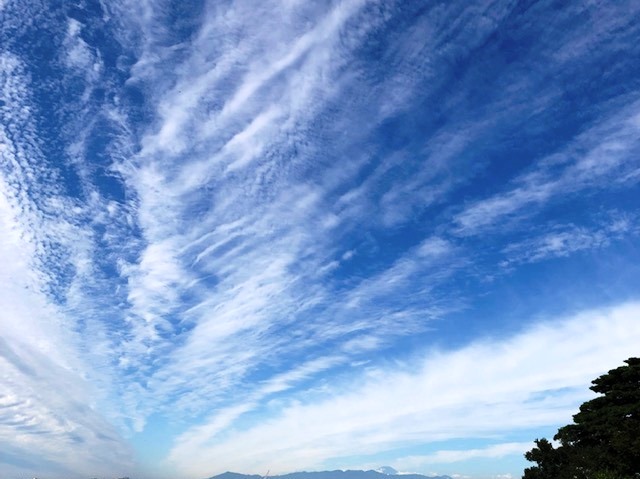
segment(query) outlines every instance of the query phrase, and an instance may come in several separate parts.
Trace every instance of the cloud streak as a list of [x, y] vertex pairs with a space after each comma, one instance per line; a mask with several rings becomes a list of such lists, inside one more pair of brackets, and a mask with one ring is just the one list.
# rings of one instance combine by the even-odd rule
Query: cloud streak
[[594, 188], [602, 187], [602, 183], [609, 183], [627, 175], [634, 169], [640, 142], [640, 103], [633, 102], [604, 121], [580, 134], [566, 150], [540, 160], [539, 166], [515, 179], [513, 187], [506, 192], [472, 204], [455, 217], [454, 221], [457, 226], [456, 232], [463, 234], [472, 234], [480, 230], [523, 213], [526, 208], [533, 207], [534, 212], [559, 195], [563, 197]]
[[[292, 398], [291, 402], [268, 414], [261, 423], [232, 433], [214, 443], [206, 428], [186, 431], [179, 439], [169, 458], [177, 465], [192, 464], [188, 472], [195, 477], [208, 468], [208, 462], [200, 457], [216, 457], [221, 469], [259, 470], [304, 467], [313, 458], [324, 458], [311, 466], [316, 468], [335, 463], [342, 456], [365, 455], [399, 447], [414, 440], [426, 443], [451, 439], [488, 437], [505, 434], [509, 431], [551, 425], [568, 421], [580, 402], [588, 398], [587, 386], [591, 378], [633, 354], [640, 332], [635, 325], [639, 306], [634, 302], [611, 310], [589, 311], [570, 318], [554, 319], [507, 339], [477, 342], [457, 351], [435, 353], [399, 367], [373, 368], [351, 385], [335, 384], [321, 397], [309, 400]], [[514, 453], [514, 447], [498, 448], [489, 452], [469, 451], [457, 453], [444, 452], [423, 458], [423, 464], [455, 462], [474, 455], [478, 457]], [[516, 452], [521, 452], [523, 445], [518, 443]]]

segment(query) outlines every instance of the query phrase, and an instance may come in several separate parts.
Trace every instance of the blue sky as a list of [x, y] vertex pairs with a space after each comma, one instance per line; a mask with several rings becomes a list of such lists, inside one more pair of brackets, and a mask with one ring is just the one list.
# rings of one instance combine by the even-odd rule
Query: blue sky
[[399, 470], [476, 478], [508, 479], [522, 474], [524, 453], [536, 437], [551, 436], [590, 397], [589, 381], [637, 353], [640, 339], [640, 2], [287, 0], [188, 2], [152, 0], [0, 0], [0, 475], [4, 477], [207, 477], [227, 470], [254, 473], [392, 466]]

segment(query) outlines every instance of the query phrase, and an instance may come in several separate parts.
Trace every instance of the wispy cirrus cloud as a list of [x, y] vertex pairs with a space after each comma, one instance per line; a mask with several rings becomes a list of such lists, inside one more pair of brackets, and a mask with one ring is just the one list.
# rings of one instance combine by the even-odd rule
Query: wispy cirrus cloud
[[[390, 393], [374, 394], [386, 381], [410, 396], [410, 383], [423, 381], [452, 391], [456, 388], [431, 370], [463, 357], [457, 378], [473, 373], [468, 357], [491, 356], [490, 347], [479, 343], [447, 353], [446, 347], [464, 342], [466, 330], [497, 336], [490, 346], [518, 343], [528, 351], [540, 353], [524, 336], [501, 343], [500, 321], [482, 309], [463, 315], [488, 292], [486, 278], [524, 274], [531, 265], [595, 249], [605, 254], [638, 237], [632, 201], [619, 199], [637, 189], [638, 105], [633, 62], [637, 31], [632, 4], [599, 10], [582, 3], [564, 6], [544, 21], [544, 3], [526, 9], [511, 1], [436, 4], [368, 1], [308, 2], [192, 2], [188, 8], [148, 0], [88, 3], [51, 12], [46, 2], [8, 2], [3, 6], [1, 70], [2, 158], [0, 197], [3, 257], [16, 259], [2, 278], [2, 298], [9, 306], [2, 330], [12, 391], [6, 418], [33, 407], [44, 437], [56, 437], [63, 459], [84, 472], [100, 462], [98, 451], [116, 451], [102, 463], [127, 462], [127, 447], [121, 437], [145, 437], [158, 420], [186, 433], [176, 437], [171, 459], [199, 474], [215, 473], [193, 457], [208, 451], [229, 459], [229, 468], [242, 465], [230, 451], [256, 447], [254, 468], [265, 466], [269, 452], [293, 458], [283, 468], [321, 466], [320, 455], [336, 458], [349, 439], [367, 453], [437, 433], [415, 425], [436, 415], [462, 428], [446, 409], [429, 409], [413, 403], [382, 420], [395, 401]], [[13, 396], [35, 397], [38, 381], [55, 386], [57, 373], [79, 394], [77, 402], [57, 397], [14, 403]], [[536, 409], [533, 416], [546, 424], [564, 419], [580, 394], [575, 391]], [[549, 376], [533, 383], [529, 392], [566, 381], [577, 388], [599, 368], [591, 362], [577, 377]], [[485, 358], [486, 382], [496, 381], [495, 397], [514, 392], [491, 374], [514, 378], [514, 370]], [[586, 338], [574, 361], [582, 365], [588, 349], [604, 364], [611, 342]], [[64, 454], [77, 433], [92, 454], [82, 465]], [[451, 393], [445, 396], [464, 419], [482, 413]], [[533, 326], [528, 337], [557, 344], [561, 338]], [[12, 449], [11, 460], [24, 455], [24, 471], [39, 463], [23, 450]], [[404, 369], [386, 365], [385, 358], [402, 362], [413, 353], [416, 359]], [[571, 20], [597, 14], [603, 22], [575, 25]], [[505, 364], [520, 356], [515, 347], [499, 353]], [[615, 324], [627, 324], [622, 309], [608, 311]], [[603, 204], [597, 213], [583, 199], [588, 195]], [[386, 431], [395, 419], [406, 437]], [[504, 410], [523, 412], [517, 396]], [[434, 343], [445, 348], [440, 359], [430, 354]], [[69, 427], [47, 416], [75, 418]], [[611, 220], [598, 220], [604, 210], [617, 212]], [[312, 435], [300, 438], [298, 420]], [[40, 353], [52, 358], [47, 373]], [[326, 413], [326, 425], [309, 419]], [[476, 384], [464, 393], [483, 395]], [[336, 413], [329, 396], [345, 408]], [[605, 63], [608, 75], [595, 75]], [[602, 338], [616, 339], [617, 329]]]
[[547, 204], [560, 196], [564, 198], [585, 191], [596, 189], [610, 184], [637, 167], [635, 164], [640, 143], [640, 103], [631, 101], [629, 105], [614, 110], [609, 118], [579, 134], [567, 149], [540, 160], [536, 167], [513, 180], [512, 187], [505, 192], [471, 204], [455, 217], [456, 231], [460, 234], [472, 234], [514, 217], [525, 216], [541, 209]]
[[[172, 242], [177, 250], [184, 251], [178, 244], [194, 245], [195, 238], [206, 238], [207, 246], [196, 255], [198, 267], [214, 269], [222, 260], [228, 265], [237, 260], [236, 267], [221, 268], [222, 275], [211, 273], [221, 291], [225, 284], [224, 274], [227, 268], [237, 275], [245, 272], [244, 264], [259, 265], [269, 261], [273, 266], [266, 271], [278, 271], [277, 276], [291, 295], [291, 284], [305, 285], [305, 299], [301, 303], [313, 305], [325, 300], [327, 292], [314, 287], [314, 277], [288, 275], [287, 268], [302, 270], [301, 266], [294, 266], [303, 257], [307, 271], [324, 270], [315, 263], [332, 254], [333, 245], [318, 243], [323, 234], [309, 235], [309, 231], [330, 232], [343, 223], [340, 215], [326, 212], [327, 199], [322, 191], [310, 185], [291, 183], [286, 154], [280, 158], [287, 132], [280, 127], [276, 130], [271, 129], [275, 124], [286, 125], [290, 123], [299, 131], [304, 124], [326, 108], [331, 99], [323, 89], [323, 103], [317, 103], [313, 85], [326, 89], [332, 71], [348, 58], [349, 49], [359, 45], [358, 35], [352, 35], [346, 45], [336, 45], [334, 31], [358, 12], [357, 4], [345, 4], [337, 7], [299, 39], [299, 47], [288, 52], [278, 38], [265, 37], [265, 44], [255, 44], [253, 38], [249, 39], [246, 49], [234, 43], [228, 54], [233, 56], [267, 51], [266, 55], [258, 55], [235, 93], [230, 95], [231, 107], [222, 106], [202, 112], [203, 103], [194, 100], [208, 90], [215, 90], [217, 76], [217, 71], [227, 65], [231, 68], [237, 63], [223, 61], [216, 63], [213, 70], [208, 70], [199, 64], [207, 47], [194, 49], [199, 52], [187, 61], [190, 76], [180, 81], [159, 104], [160, 118], [167, 118], [159, 127], [159, 132], [149, 136], [142, 142], [150, 148], [141, 154], [142, 169], [132, 171], [131, 184], [141, 195], [140, 217], [149, 241], [165, 241], [162, 237], [167, 226], [179, 221], [185, 208], [203, 208], [204, 232], [190, 235]], [[188, 120], [196, 123], [194, 130], [216, 131], [211, 148], [214, 153], [187, 165], [178, 165], [175, 148], [185, 148], [177, 137]], [[245, 174], [239, 171], [234, 179], [225, 168], [232, 164], [239, 166], [234, 157], [244, 164], [256, 145], [264, 144], [256, 135], [269, 137], [271, 154], [264, 151], [257, 169], [261, 183], [247, 183]], [[194, 204], [190, 198], [198, 198], [204, 181], [208, 186], [207, 191], [218, 191], [212, 199], [213, 206]], [[229, 239], [227, 231], [217, 242], [211, 231], [216, 231], [216, 224], [244, 226]], [[238, 18], [250, 23], [256, 14], [243, 15], [236, 9], [220, 28], [233, 28]], [[212, 27], [220, 21], [221, 11], [215, 11], [207, 21], [212, 23], [202, 29], [202, 38], [219, 29]], [[288, 111], [286, 121], [276, 112], [289, 103], [287, 97], [297, 94], [294, 104], [306, 107]], [[251, 322], [246, 308], [252, 304], [263, 305], [241, 295], [246, 327], [264, 323]], [[326, 179], [334, 183], [324, 185], [324, 190], [337, 188], [349, 178], [339, 178], [337, 169]], [[163, 173], [153, 166], [145, 166], [145, 155], [152, 155], [154, 160], [167, 161]], [[305, 77], [306, 97], [290, 84]], [[319, 76], [319, 80], [311, 80], [320, 65], [326, 65], [326, 78]], [[241, 110], [239, 106], [250, 93], [252, 97], [248, 113]], [[167, 261], [173, 261], [175, 256], [168, 252], [157, 268], [165, 269]], [[279, 28], [279, 35], [298, 34], [297, 25], [290, 30]], [[360, 23], [362, 33], [376, 25], [377, 21]], [[256, 37], [268, 26], [261, 21], [256, 27]], [[274, 282], [276, 278], [269, 276], [269, 283], [276, 291], [281, 290]], [[206, 137], [196, 135], [199, 145], [207, 144]], [[286, 251], [278, 262], [278, 251], [281, 244]], [[202, 314], [206, 309], [202, 306], [188, 310]], [[218, 329], [224, 331], [224, 321], [218, 316]], [[252, 297], [256, 298], [254, 283], [249, 283]], [[294, 58], [299, 58], [300, 68], [293, 69]], [[200, 159], [201, 153], [197, 149], [190, 157]], [[198, 338], [208, 336], [197, 326]], [[165, 175], [177, 176], [179, 181], [168, 180]], [[219, 253], [219, 247], [224, 248], [224, 254], [215, 256], [209, 253]], [[287, 70], [288, 74], [277, 77], [274, 73]], [[243, 330], [242, 323], [237, 323], [231, 328]], [[245, 121], [240, 121], [247, 114], [256, 116]], [[335, 78], [335, 86], [344, 83], [340, 78]], [[235, 276], [232, 284], [244, 284]], [[164, 144], [171, 145], [163, 155], [162, 150]], [[213, 55], [226, 55], [214, 48]], [[194, 71], [201, 72], [201, 77], [190, 75]], [[221, 175], [225, 178], [225, 182], [215, 180]], [[238, 127], [232, 120], [248, 126]], [[229, 140], [219, 143], [226, 134]], [[148, 298], [145, 293], [133, 296]], [[250, 147], [249, 153], [243, 152], [245, 147]], [[287, 316], [286, 309], [279, 316]], [[248, 65], [254, 57], [248, 56]], [[235, 293], [243, 291], [236, 286]], [[300, 304], [300, 298], [291, 301]], [[240, 310], [233, 308], [234, 316]], [[319, 246], [329, 249], [325, 253]]]
[[504, 264], [508, 265], [513, 263], [534, 262], [561, 257], [567, 257], [577, 252], [583, 251], [596, 250], [609, 246], [611, 242], [624, 238], [632, 237], [639, 231], [636, 219], [630, 215], [618, 215], [614, 212], [605, 222], [592, 227], [571, 225], [555, 225], [542, 234], [528, 238], [522, 241], [508, 245], [504, 251], [505, 257]]

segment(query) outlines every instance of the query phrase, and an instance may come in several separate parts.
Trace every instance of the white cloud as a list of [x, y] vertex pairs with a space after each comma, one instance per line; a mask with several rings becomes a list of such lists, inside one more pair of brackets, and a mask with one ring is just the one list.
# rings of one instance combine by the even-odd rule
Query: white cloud
[[570, 225], [554, 225], [545, 232], [511, 244], [505, 247], [503, 251], [505, 259], [501, 264], [505, 266], [520, 263], [536, 262], [561, 257], [565, 257], [580, 251], [599, 249], [610, 246], [612, 242], [637, 234], [640, 230], [633, 215], [625, 214], [621, 215], [614, 211], [609, 213], [605, 221], [601, 221], [593, 227]]
[[394, 462], [416, 470], [425, 470], [432, 465], [450, 464], [475, 459], [496, 459], [511, 455], [516, 455], [520, 456], [533, 447], [535, 443], [531, 442], [513, 442], [496, 444], [483, 448], [452, 450], [439, 450], [435, 452], [423, 455], [409, 456], [398, 458]]
[[[26, 425], [38, 424], [71, 450], [91, 449], [77, 467], [128, 460], [126, 447], [105, 420], [126, 434], [142, 430], [151, 413], [179, 422], [205, 416], [208, 423], [192, 432], [193, 451], [221, 453], [225, 461], [244, 438], [256, 449], [256, 465], [275, 451], [292, 457], [291, 465], [314, 463], [321, 454], [335, 455], [351, 441], [369, 452], [400, 441], [389, 424], [396, 419], [409, 436], [438, 435], [413, 423], [454, 414], [433, 398], [430, 409], [408, 400], [396, 409], [386, 383], [405, 393], [416, 380], [455, 388], [425, 365], [381, 368], [374, 353], [431, 326], [431, 320], [460, 309], [460, 296], [439, 290], [470, 261], [460, 238], [447, 238], [447, 225], [425, 225], [403, 251], [381, 250], [387, 246], [372, 237], [357, 243], [365, 231], [406, 226], [474, 175], [463, 157], [497, 125], [521, 115], [514, 98], [526, 97], [527, 108], [543, 108], [555, 95], [532, 96], [508, 88], [489, 108], [475, 117], [459, 106], [466, 87], [443, 107], [449, 122], [428, 133], [410, 150], [378, 151], [372, 134], [383, 121], [440, 92], [440, 65], [453, 63], [484, 42], [511, 10], [510, 3], [463, 4], [431, 9], [381, 50], [383, 75], [359, 64], [359, 53], [391, 16], [392, 2], [343, 1], [329, 7], [311, 2], [238, 1], [204, 7], [194, 36], [176, 43], [163, 10], [150, 0], [102, 2], [104, 26], [69, 19], [61, 28], [60, 77], [50, 81], [86, 86], [82, 98], [65, 98], [57, 113], [72, 120], [60, 127], [68, 158], [46, 157], [37, 145], [45, 145], [30, 116], [37, 110], [29, 100], [30, 78], [22, 61], [7, 52], [0, 55], [4, 129], [0, 133], [0, 153], [4, 162], [0, 184], [0, 254], [13, 262], [1, 272], [5, 369], [12, 371], [3, 404]], [[637, 137], [637, 118], [624, 116], [638, 105], [629, 101], [629, 110], [578, 137], [572, 149], [589, 151], [578, 160], [540, 165], [540, 169], [516, 179], [510, 190], [471, 205], [457, 217], [459, 232], [477, 231], [574, 189], [582, 191], [623, 168], [617, 182], [634, 183], [638, 170], [619, 166]], [[578, 224], [504, 251], [516, 263], [563, 255], [607, 242]], [[96, 27], [115, 37], [110, 53], [121, 49], [116, 75], [130, 75], [125, 86], [111, 83], [101, 51], [82, 33]], [[106, 199], [95, 180], [96, 153], [104, 154], [105, 174], [122, 175], [124, 193]], [[324, 379], [349, 363], [367, 372], [342, 390]], [[157, 123], [138, 125], [124, 98], [137, 88], [144, 94], [144, 115]], [[448, 360], [491, 353], [481, 344], [459, 352], [430, 356], [426, 363], [445, 368]], [[281, 416], [271, 416], [266, 425], [242, 432], [243, 419], [260, 414], [266, 401], [272, 410], [286, 404]], [[27, 371], [39, 370], [41, 384], [78, 396], [42, 398]], [[10, 18], [12, 29], [27, 17], [35, 26], [34, 7], [13, 2], [19, 18]], [[90, 139], [105, 124], [109, 145], [98, 153]], [[176, 445], [174, 459], [205, 467], [190, 459], [185, 442]], [[445, 395], [465, 418], [466, 402], [447, 390]], [[104, 104], [88, 105], [97, 84], [105, 94]], [[308, 402], [330, 392], [344, 413], [329, 402]], [[621, 221], [606, 233], [626, 235], [630, 228]], [[478, 431], [494, 419], [476, 410]], [[460, 359], [458, 377], [461, 383], [471, 366]], [[474, 383], [464, 391], [491, 401]], [[64, 190], [78, 175], [79, 196]], [[24, 436], [37, 451], [41, 440], [30, 433]], [[43, 448], [73, 464], [67, 452]], [[314, 423], [313, 414], [326, 414], [327, 425]], [[549, 422], [567, 412], [550, 409]], [[293, 394], [301, 403], [287, 403], [283, 393]], [[575, 397], [566, 392], [564, 404], [575, 404]], [[559, 181], [547, 167], [563, 170]], [[294, 445], [302, 436], [303, 445], [296, 453]], [[306, 439], [300, 427], [316, 434]], [[105, 440], [95, 430], [110, 430]], [[452, 435], [463, 426], [453, 421]], [[485, 381], [501, 383], [488, 373]]]
[[[12, 467], [0, 463], [0, 475], [37, 474], [58, 472], [67, 476], [85, 476], [100, 471], [106, 472], [130, 470], [134, 468], [131, 452], [114, 429], [96, 409], [105, 399], [101, 391], [88, 381], [93, 375], [92, 368], [83, 360], [78, 338], [64, 312], [43, 293], [43, 276], [32, 269], [35, 249], [16, 217], [15, 202], [13, 206], [4, 180], [0, 175], [0, 256], [11, 259], [0, 271], [0, 301], [3, 306], [0, 339], [0, 412], [0, 444], [8, 461], [12, 456], [19, 466]], [[33, 458], [34, 450], [42, 460]]]
[[[431, 352], [401, 366], [371, 369], [365, 376], [354, 376], [344, 383], [333, 385], [324, 398], [300, 403], [293, 400], [280, 411], [243, 430], [231, 430], [218, 441], [186, 431], [177, 441], [169, 457], [172, 464], [194, 477], [210, 473], [211, 463], [200, 458], [216, 457], [216, 468], [257, 472], [262, 470], [287, 471], [302, 467], [320, 467], [322, 463], [336, 457], [375, 453], [395, 448], [407, 441], [424, 443], [455, 438], [478, 438], [501, 434], [520, 429], [559, 425], [569, 422], [578, 405], [591, 396], [588, 387], [591, 380], [635, 353], [640, 339], [639, 303], [631, 303], [604, 310], [586, 311], [569, 318], [557, 318], [537, 325], [509, 338], [480, 341], [455, 351]], [[505, 454], [524, 445], [512, 445], [467, 454]], [[463, 453], [444, 452], [437, 456], [441, 462], [462, 460]]]
[[[103, 345], [99, 336], [91, 337], [91, 351], [87, 352], [79, 331], [77, 318], [69, 314], [74, 305], [73, 294], [75, 283], [93, 275], [91, 234], [77, 224], [86, 211], [62, 194], [56, 170], [48, 171], [45, 159], [35, 139], [38, 135], [31, 115], [33, 111], [29, 96], [29, 80], [19, 59], [7, 54], [1, 54], [0, 90], [6, 103], [0, 136], [0, 257], [7, 259], [0, 270], [0, 301], [2, 308], [0, 344], [0, 447], [4, 452], [0, 471], [1, 476], [52, 473], [71, 477], [135, 469], [131, 451], [117, 431], [98, 410], [106, 403], [108, 392], [101, 387], [104, 376], [96, 367], [102, 364], [93, 353]], [[75, 277], [67, 282], [61, 275], [65, 268], [73, 269]], [[91, 320], [88, 313], [84, 318], [87, 331]]]
[[[428, 166], [379, 189], [381, 184], [408, 161], [403, 151], [388, 154], [362, 184], [352, 184], [360, 169], [373, 160], [368, 153], [329, 165], [312, 183], [301, 178], [324, 157], [303, 141], [315, 134], [314, 122], [339, 95], [356, 95], [356, 111], [330, 129], [331, 143], [340, 143], [344, 133], [357, 144], [394, 110], [389, 104], [378, 110], [363, 106], [353, 79], [341, 72], [367, 37], [367, 32], [384, 22], [384, 4], [379, 16], [360, 15], [361, 1], [338, 3], [331, 11], [308, 13], [315, 7], [296, 3], [278, 9], [278, 19], [269, 15], [271, 3], [239, 2], [202, 11], [201, 28], [188, 44], [174, 47], [184, 54], [176, 68], [163, 66], [162, 56], [174, 54], [151, 45], [161, 34], [148, 3], [138, 7], [147, 12], [138, 19], [149, 36], [130, 83], [146, 84], [159, 120], [141, 138], [142, 150], [118, 165], [135, 200], [130, 201], [133, 220], [140, 229], [142, 250], [136, 259], [121, 263], [129, 302], [126, 345], [121, 364], [153, 371], [142, 393], [168, 414], [176, 414], [175, 403], [191, 413], [206, 414], [211, 408], [231, 409], [230, 396], [245, 393], [247, 379], [272, 359], [298, 357], [307, 346], [317, 348], [308, 360], [324, 358], [324, 348], [357, 357], [392, 343], [394, 339], [430, 328], [430, 320], [460, 308], [461, 298], [437, 290], [469, 261], [462, 249], [444, 235], [433, 235], [363, 279], [356, 277], [347, 285], [330, 283], [330, 273], [338, 271], [345, 246], [340, 242], [349, 232], [371, 225], [402, 225], [414, 210], [442, 201], [461, 178], [449, 174], [449, 164], [494, 126], [520, 111], [507, 108], [511, 91], [495, 101], [505, 113], [496, 118], [463, 119], [432, 133], [422, 148]], [[450, 36], [449, 16], [437, 10], [392, 46], [416, 56], [428, 54], [431, 62], [447, 61], [432, 47]], [[466, 27], [458, 40], [461, 45], [481, 43], [510, 9], [500, 5], [462, 8], [461, 25], [470, 25], [478, 11], [490, 12], [492, 20], [478, 30]], [[551, 100], [546, 96], [535, 101], [538, 107]], [[408, 78], [405, 95], [414, 91]], [[380, 92], [386, 92], [392, 85], [384, 83]]]
[[512, 181], [508, 190], [485, 199], [473, 202], [454, 218], [455, 232], [462, 235], [476, 234], [484, 229], [499, 224], [504, 225], [507, 221], [519, 216], [528, 216], [542, 209], [544, 205], [552, 200], [585, 190], [610, 186], [611, 181], [627, 174], [629, 170], [637, 168], [635, 151], [640, 143], [640, 103], [635, 99], [635, 95], [630, 95], [630, 101], [622, 109], [609, 112], [609, 117], [578, 135], [566, 149], [539, 161], [533, 171], [520, 175]]

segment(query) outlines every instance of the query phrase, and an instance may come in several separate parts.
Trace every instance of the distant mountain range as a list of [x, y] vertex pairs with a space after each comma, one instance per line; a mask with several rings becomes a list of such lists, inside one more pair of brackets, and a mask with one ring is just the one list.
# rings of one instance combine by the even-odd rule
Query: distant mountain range
[[[389, 479], [389, 475], [399, 475], [398, 479], [451, 479], [451, 476], [427, 476], [419, 474], [411, 474], [399, 473], [394, 469], [388, 466], [384, 466], [376, 470], [345, 470], [324, 471], [316, 472], [298, 472], [280, 475], [269, 476], [269, 479]], [[262, 479], [264, 476], [243, 474], [232, 472], [226, 472], [215, 476], [208, 479]]]

